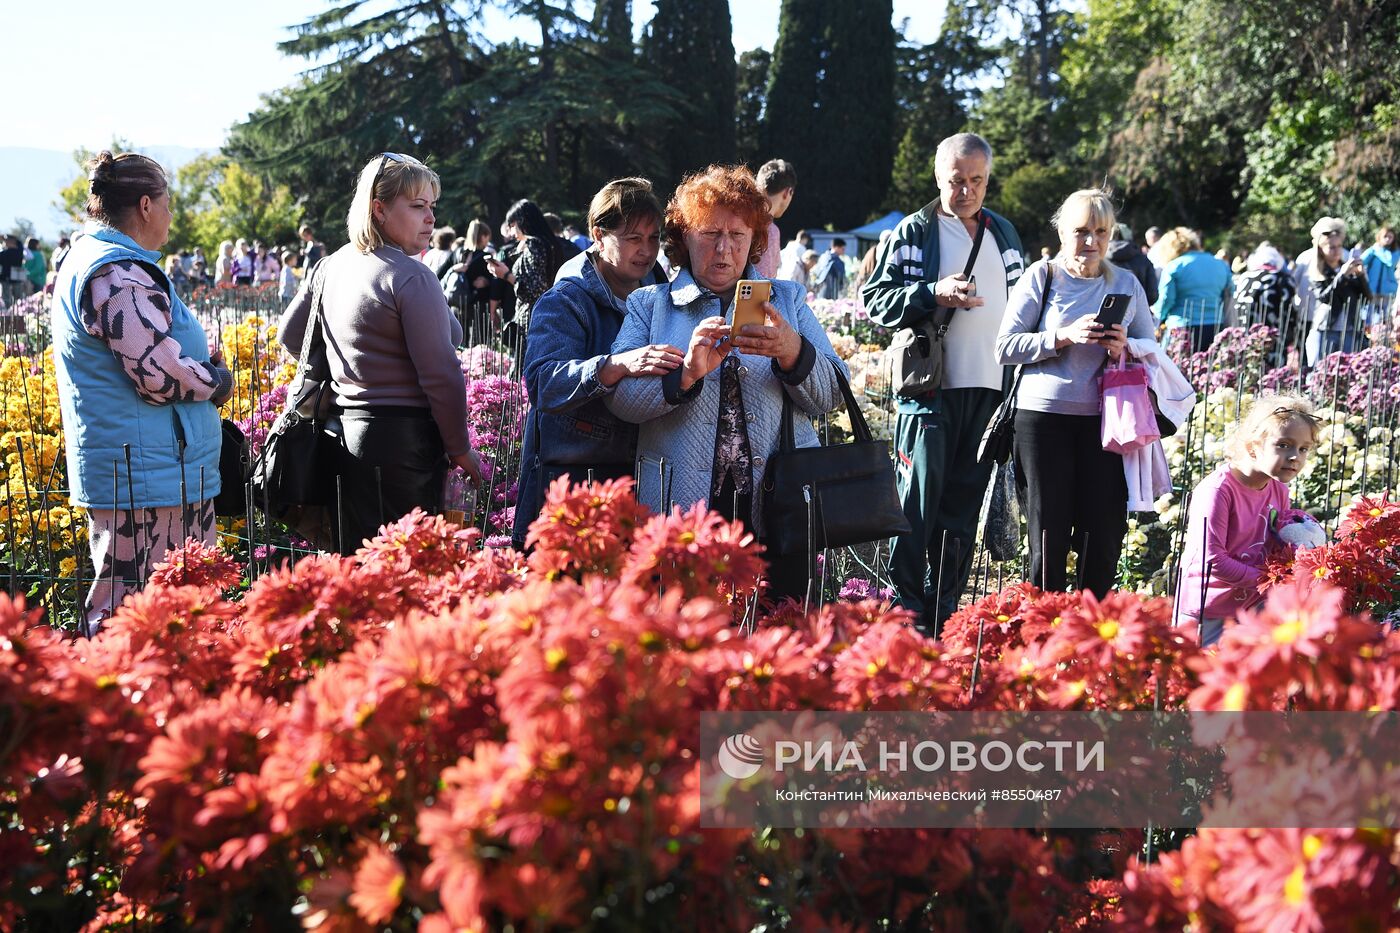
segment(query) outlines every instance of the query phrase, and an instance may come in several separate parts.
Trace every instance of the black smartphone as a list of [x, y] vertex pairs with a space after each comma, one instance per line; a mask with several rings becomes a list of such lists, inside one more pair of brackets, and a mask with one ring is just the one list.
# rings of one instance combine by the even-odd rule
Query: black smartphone
[[1119, 325], [1123, 323], [1129, 306], [1130, 296], [1123, 294], [1107, 294], [1104, 298], [1098, 313], [1095, 319], [1095, 323], [1106, 329], [1114, 325]]

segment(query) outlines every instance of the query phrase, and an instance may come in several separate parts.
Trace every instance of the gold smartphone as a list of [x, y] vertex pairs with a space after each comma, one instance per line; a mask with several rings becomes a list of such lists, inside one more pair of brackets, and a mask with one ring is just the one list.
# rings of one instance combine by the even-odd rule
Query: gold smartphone
[[741, 336], [740, 328], [747, 324], [766, 325], [768, 319], [762, 304], [771, 301], [771, 280], [739, 280], [737, 286], [731, 336]]

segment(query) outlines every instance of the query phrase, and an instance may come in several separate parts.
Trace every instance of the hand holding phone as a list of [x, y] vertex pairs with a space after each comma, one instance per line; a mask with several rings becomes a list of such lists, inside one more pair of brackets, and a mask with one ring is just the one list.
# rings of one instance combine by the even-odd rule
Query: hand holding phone
[[764, 326], [768, 321], [763, 305], [771, 300], [771, 281], [763, 280], [741, 280], [737, 283], [731, 333], [735, 336], [742, 336], [741, 328], [746, 325]]
[[1127, 294], [1106, 294], [1095, 320], [1100, 329], [1105, 330], [1113, 326], [1122, 324], [1126, 316], [1130, 299]]

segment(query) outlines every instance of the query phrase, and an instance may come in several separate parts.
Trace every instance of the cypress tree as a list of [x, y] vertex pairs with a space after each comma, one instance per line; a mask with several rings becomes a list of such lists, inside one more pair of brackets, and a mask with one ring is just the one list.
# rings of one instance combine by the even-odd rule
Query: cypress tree
[[732, 162], [735, 157], [735, 101], [736, 67], [728, 0], [657, 0], [655, 13], [643, 41], [643, 56], [654, 76], [683, 95], [685, 114], [661, 131], [658, 143], [662, 164], [666, 166], [664, 177], [654, 179], [660, 192], [668, 190], [685, 174], [715, 162]]
[[759, 158], [762, 151], [760, 141], [761, 120], [766, 99], [767, 85], [771, 56], [768, 51], [760, 48], [740, 53], [737, 68], [736, 95], [736, 154], [739, 161], [746, 163], [755, 170], [767, 159]]
[[817, 120], [818, 89], [824, 54], [824, 19], [826, 0], [782, 0], [779, 28], [768, 73], [767, 95], [759, 137], [760, 148], [753, 159], [760, 164], [772, 158], [783, 158], [794, 164], [798, 179], [798, 194], [785, 216], [795, 229], [818, 217], [813, 198], [818, 189], [809, 185], [809, 172], [816, 159], [824, 136]]
[[812, 170], [806, 173], [820, 188], [822, 216], [843, 230], [863, 224], [880, 208], [888, 186], [893, 155], [895, 52], [892, 0], [866, 0], [859, 6], [859, 15], [850, 15], [848, 6], [840, 0], [827, 0], [827, 58], [819, 88], [819, 121], [824, 139]]
[[596, 0], [592, 22], [592, 33], [602, 49], [612, 54], [623, 54], [630, 58], [634, 50], [632, 35], [632, 17], [630, 0]]
[[859, 225], [880, 208], [889, 181], [894, 141], [894, 31], [892, 25], [892, 0], [869, 0], [854, 10], [840, 0], [783, 0], [778, 41], [774, 47], [759, 160], [780, 157], [793, 162], [799, 178], [799, 193], [787, 215], [795, 228], [830, 223], [841, 229]]

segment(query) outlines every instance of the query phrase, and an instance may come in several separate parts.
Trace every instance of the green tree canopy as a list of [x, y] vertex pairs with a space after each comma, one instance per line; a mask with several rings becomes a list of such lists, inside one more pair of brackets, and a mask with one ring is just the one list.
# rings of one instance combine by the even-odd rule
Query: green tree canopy
[[297, 84], [274, 95], [233, 132], [227, 149], [233, 157], [284, 185], [304, 200], [307, 214], [325, 240], [341, 239], [356, 173], [377, 151], [407, 151], [436, 168], [444, 183], [439, 215], [459, 224], [477, 215], [499, 221], [512, 201], [523, 196], [573, 217], [603, 182], [624, 170], [655, 175], [662, 166], [654, 144], [660, 127], [680, 119], [681, 95], [637, 62], [618, 48], [630, 27], [624, 4], [609, 3], [591, 21], [580, 17], [569, 3], [558, 5], [538, 0], [514, 0], [501, 4], [509, 14], [535, 21], [542, 41], [490, 45], [475, 28], [485, 6], [481, 0], [401, 0], [373, 9], [359, 1], [342, 3], [296, 27], [283, 51], [322, 61]]

